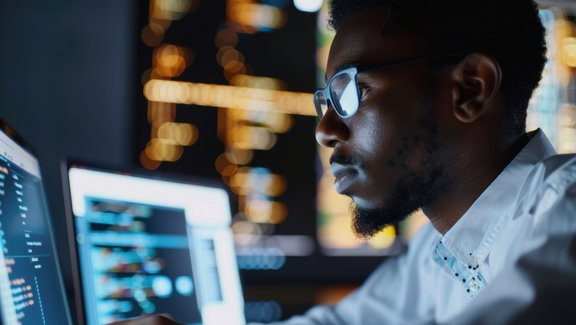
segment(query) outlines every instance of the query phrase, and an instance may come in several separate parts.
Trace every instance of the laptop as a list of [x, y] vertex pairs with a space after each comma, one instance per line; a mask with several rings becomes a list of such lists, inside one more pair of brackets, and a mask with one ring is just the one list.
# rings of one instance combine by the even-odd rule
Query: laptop
[[76, 162], [67, 162], [64, 167], [65, 185], [68, 191], [67, 216], [70, 244], [72, 251], [74, 283], [79, 321], [89, 325], [102, 324], [149, 314], [167, 314], [177, 321], [186, 324], [245, 324], [243, 299], [231, 229], [231, 214], [228, 192], [222, 188], [203, 181], [160, 178], [151, 173], [119, 171]]
[[59, 266], [50, 217], [48, 212], [38, 160], [32, 149], [10, 126], [0, 120], [0, 324], [18, 324], [26, 325], [53, 324], [72, 324], [66, 298], [62, 275]]

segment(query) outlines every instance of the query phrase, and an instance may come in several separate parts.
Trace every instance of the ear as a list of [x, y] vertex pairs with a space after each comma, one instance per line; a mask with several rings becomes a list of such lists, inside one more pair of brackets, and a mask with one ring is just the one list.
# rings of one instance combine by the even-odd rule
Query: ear
[[467, 56], [456, 65], [452, 72], [452, 77], [455, 82], [455, 86], [452, 93], [453, 111], [454, 116], [462, 123], [471, 123], [475, 121], [486, 112], [492, 99], [498, 94], [501, 84], [502, 74], [499, 65], [495, 59], [484, 54], [476, 53], [472, 53]]

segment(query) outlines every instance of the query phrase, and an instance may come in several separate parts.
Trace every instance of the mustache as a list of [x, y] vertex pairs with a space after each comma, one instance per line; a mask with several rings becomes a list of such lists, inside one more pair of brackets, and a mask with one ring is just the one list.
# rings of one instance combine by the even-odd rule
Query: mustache
[[334, 152], [331, 156], [329, 160], [330, 165], [331, 164], [335, 164], [334, 163], [345, 166], [363, 166], [362, 160], [358, 156], [354, 155], [346, 155], [340, 152]]

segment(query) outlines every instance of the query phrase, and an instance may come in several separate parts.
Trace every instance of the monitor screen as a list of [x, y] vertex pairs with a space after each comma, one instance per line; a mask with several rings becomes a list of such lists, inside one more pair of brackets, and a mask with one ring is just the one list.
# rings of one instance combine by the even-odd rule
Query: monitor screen
[[68, 171], [68, 178], [70, 193], [70, 215], [73, 243], [76, 249], [79, 294], [83, 297], [83, 318], [89, 324], [104, 324], [114, 321], [149, 314], [164, 313], [185, 324], [244, 324], [244, 310], [232, 235], [230, 227], [231, 217], [228, 193], [220, 188], [201, 184], [154, 178], [149, 175], [136, 175], [89, 167], [72, 163]]
[[0, 133], [0, 312], [2, 324], [71, 324], [61, 276], [55, 251], [49, 216], [44, 194], [38, 161], [23, 145], [21, 141], [8, 127], [1, 123]]

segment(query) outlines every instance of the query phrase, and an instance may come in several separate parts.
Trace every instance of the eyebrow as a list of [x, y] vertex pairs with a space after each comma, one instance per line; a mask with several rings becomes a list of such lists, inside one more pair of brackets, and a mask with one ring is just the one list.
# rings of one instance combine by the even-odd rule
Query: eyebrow
[[[333, 74], [334, 75], [341, 71], [349, 68], [358, 66], [361, 63], [357, 61], [352, 61], [354, 62], [350, 62], [342, 64], [336, 67]], [[326, 74], [325, 76], [325, 82], [327, 83], [329, 80], [328, 76]]]

